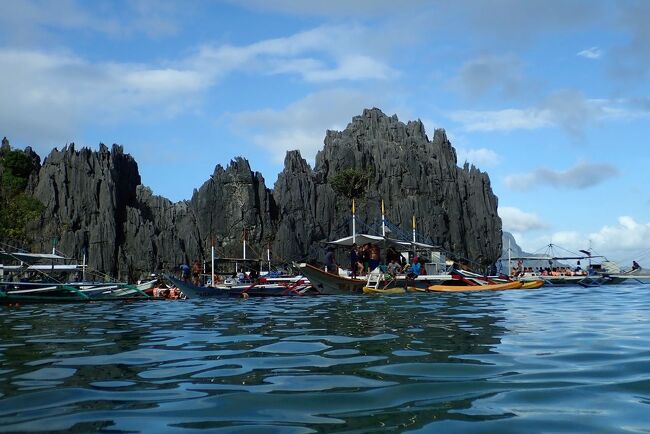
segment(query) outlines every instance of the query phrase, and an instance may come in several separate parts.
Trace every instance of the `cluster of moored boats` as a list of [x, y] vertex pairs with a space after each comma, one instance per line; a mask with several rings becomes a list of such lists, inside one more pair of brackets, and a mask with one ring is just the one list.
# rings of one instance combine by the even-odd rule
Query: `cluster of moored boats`
[[[633, 282], [650, 283], [650, 274], [641, 268], [624, 273], [611, 273], [601, 270], [596, 273], [572, 273], [547, 275], [530, 270], [513, 276], [485, 276], [461, 269], [432, 246], [421, 243], [408, 243], [380, 236], [360, 234], [330, 242], [333, 247], [350, 248], [358, 242], [375, 243], [401, 251], [404, 257], [419, 255], [429, 273], [388, 273], [386, 266], [379, 266], [360, 277], [347, 270], [337, 267], [335, 273], [323, 267], [306, 263], [294, 264], [295, 273], [275, 274], [267, 273], [255, 278], [241, 273], [239, 278], [229, 274], [223, 281], [216, 282], [214, 268], [211, 274], [204, 273], [203, 277], [212, 277], [201, 285], [169, 274], [154, 276], [136, 285], [120, 282], [94, 282], [86, 279], [85, 264], [65, 263], [66, 258], [55, 252], [43, 254], [0, 251], [0, 304], [58, 303], [176, 299], [273, 297], [323, 295], [376, 294], [397, 294], [409, 292], [468, 292], [539, 288], [544, 285], [574, 285], [593, 286], [605, 284]], [[7, 259], [13, 260], [15, 265], [2, 265]], [[76, 279], [62, 278], [75, 275]]]

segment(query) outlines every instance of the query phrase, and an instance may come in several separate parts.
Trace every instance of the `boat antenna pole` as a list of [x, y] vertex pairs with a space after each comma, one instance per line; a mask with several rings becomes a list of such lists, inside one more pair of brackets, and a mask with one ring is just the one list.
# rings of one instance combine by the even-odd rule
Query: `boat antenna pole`
[[353, 244], [356, 244], [356, 224], [355, 205], [355, 200], [353, 197], [352, 202], [352, 220]]
[[271, 273], [271, 265], [270, 248], [270, 241], [269, 244], [267, 246], [267, 254], [268, 268], [268, 272]]
[[382, 232], [382, 236], [384, 237], [386, 236], [385, 231], [385, 211], [384, 202], [382, 198], [381, 203], [381, 210]]

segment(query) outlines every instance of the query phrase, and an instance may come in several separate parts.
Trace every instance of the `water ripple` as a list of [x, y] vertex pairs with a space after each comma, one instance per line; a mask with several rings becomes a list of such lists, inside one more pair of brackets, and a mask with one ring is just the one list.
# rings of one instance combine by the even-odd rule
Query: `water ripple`
[[645, 286], [614, 286], [599, 288], [543, 288], [532, 291], [456, 294], [406, 294], [400, 297], [325, 297], [266, 300], [205, 300], [170, 303], [93, 304], [74, 306], [26, 306], [0, 309], [0, 432], [195, 432], [199, 430], [222, 433], [405, 432], [648, 432], [650, 347], [650, 293]]

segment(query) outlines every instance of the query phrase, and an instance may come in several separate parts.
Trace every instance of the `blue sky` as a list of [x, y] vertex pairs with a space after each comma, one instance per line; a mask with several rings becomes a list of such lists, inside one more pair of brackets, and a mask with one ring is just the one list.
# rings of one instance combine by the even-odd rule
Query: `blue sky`
[[299, 149], [311, 164], [322, 145], [326, 129], [341, 129], [365, 108], [378, 107], [403, 121], [422, 119], [431, 138], [434, 128], [445, 128], [459, 156], [459, 166], [466, 160], [489, 173], [505, 226], [525, 249], [534, 251], [550, 242], [575, 250], [586, 247], [625, 262], [650, 249], [650, 152], [647, 145], [650, 132], [650, 1], [548, 1], [537, 0], [433, 1], [351, 0], [127, 1], [24, 0], [0, 3], [0, 134], [6, 135], [14, 146], [33, 146], [44, 158], [51, 149], [71, 142], [96, 149], [99, 143], [119, 143], [138, 160], [143, 184], [174, 201], [191, 198], [192, 190], [208, 179], [216, 164], [226, 165], [240, 154], [273, 185], [287, 150]]

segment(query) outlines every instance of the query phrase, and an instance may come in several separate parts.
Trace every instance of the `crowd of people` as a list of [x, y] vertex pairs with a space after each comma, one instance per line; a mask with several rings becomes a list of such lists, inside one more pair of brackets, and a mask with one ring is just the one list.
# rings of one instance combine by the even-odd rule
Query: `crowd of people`
[[[350, 250], [349, 255], [349, 265], [351, 277], [355, 278], [359, 276], [363, 276], [379, 267], [382, 272], [395, 276], [399, 274], [404, 274], [411, 277], [415, 277], [426, 274], [425, 259], [414, 254], [412, 255], [410, 261], [407, 261], [405, 256], [401, 254], [393, 247], [387, 247], [383, 263], [381, 260], [381, 251], [379, 245], [368, 243], [360, 246], [354, 244]], [[326, 271], [333, 274], [338, 274], [339, 268], [334, 255], [334, 247], [328, 246], [325, 256], [325, 261]]]
[[526, 274], [530, 275], [549, 276], [586, 276], [588, 273], [579, 266], [573, 269], [570, 267], [527, 267], [517, 266], [512, 269], [511, 274], [513, 276], [522, 276]]

